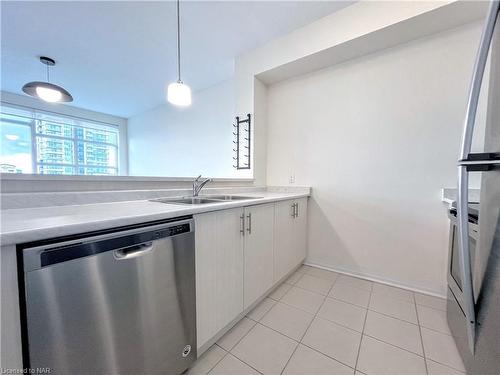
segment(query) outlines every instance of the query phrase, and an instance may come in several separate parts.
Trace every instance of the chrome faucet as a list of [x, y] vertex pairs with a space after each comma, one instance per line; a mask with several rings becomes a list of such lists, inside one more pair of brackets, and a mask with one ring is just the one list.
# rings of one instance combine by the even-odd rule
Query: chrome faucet
[[200, 182], [201, 175], [199, 175], [193, 182], [192, 189], [192, 193], [194, 197], [197, 197], [202, 188], [209, 182], [212, 181], [210, 178], [205, 179], [201, 181]]

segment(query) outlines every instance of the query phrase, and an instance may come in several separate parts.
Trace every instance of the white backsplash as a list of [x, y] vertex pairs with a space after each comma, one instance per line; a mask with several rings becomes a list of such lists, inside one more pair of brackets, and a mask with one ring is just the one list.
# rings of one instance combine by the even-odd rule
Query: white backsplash
[[[192, 195], [191, 189], [181, 188], [174, 189], [123, 190], [103, 191], [54, 192], [12, 193], [5, 193], [1, 194], [1, 210], [36, 207], [43, 207], [73, 205], [144, 200], [166, 197], [187, 196]], [[309, 192], [310, 188], [306, 187], [280, 187], [276, 186], [270, 187], [260, 187], [250, 186], [248, 187], [230, 187], [204, 188], [200, 194], [202, 195], [213, 194], [236, 194], [253, 193], [261, 191], [278, 192], [286, 193], [289, 192]]]

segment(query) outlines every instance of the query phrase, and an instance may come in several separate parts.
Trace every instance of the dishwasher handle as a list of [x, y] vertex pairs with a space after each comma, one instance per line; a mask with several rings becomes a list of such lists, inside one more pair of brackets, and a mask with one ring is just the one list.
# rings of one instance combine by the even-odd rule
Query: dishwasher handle
[[160, 240], [164, 238], [173, 238], [180, 235], [194, 234], [194, 222], [192, 218], [187, 218], [154, 225], [146, 225], [129, 229], [115, 230], [108, 230], [103, 233], [95, 232], [88, 236], [84, 235], [76, 236], [76, 238], [60, 242], [56, 241], [41, 245], [22, 249], [23, 265], [24, 271], [28, 272], [80, 258], [97, 255], [109, 251], [115, 259], [128, 259], [144, 254], [150, 250], [146, 244], [152, 245], [154, 250], [154, 241]]
[[148, 242], [131, 246], [120, 249], [114, 250], [113, 255], [115, 259], [120, 260], [125, 260], [138, 257], [146, 254], [153, 250], [154, 246], [152, 241]]

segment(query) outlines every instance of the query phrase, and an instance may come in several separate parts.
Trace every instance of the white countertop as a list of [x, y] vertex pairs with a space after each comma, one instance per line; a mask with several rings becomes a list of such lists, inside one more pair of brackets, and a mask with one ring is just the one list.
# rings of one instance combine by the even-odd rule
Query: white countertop
[[[444, 188], [442, 189], [441, 190], [441, 198], [442, 202], [447, 203], [451, 208], [451, 206], [457, 199], [457, 188]], [[480, 199], [480, 189], [476, 188], [469, 188], [469, 203], [479, 203]]]
[[27, 208], [1, 210], [0, 242], [2, 246], [29, 242], [52, 238], [141, 223], [206, 212], [266, 203], [309, 196], [310, 192], [307, 190], [292, 192], [278, 192], [262, 191], [251, 193], [245, 191], [244, 196], [261, 197], [253, 200], [228, 201], [212, 204], [188, 205], [168, 204], [144, 200], [76, 205]]

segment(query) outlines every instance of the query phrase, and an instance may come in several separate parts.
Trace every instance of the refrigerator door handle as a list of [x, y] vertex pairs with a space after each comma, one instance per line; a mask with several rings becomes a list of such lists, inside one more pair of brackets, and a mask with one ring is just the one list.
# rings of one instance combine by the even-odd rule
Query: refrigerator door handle
[[468, 171], [487, 171], [491, 170], [496, 167], [500, 166], [500, 152], [495, 153], [469, 153], [468, 158], [464, 160], [459, 160], [458, 164], [462, 166], [466, 166]]
[[471, 148], [474, 127], [481, 86], [490, 46], [493, 35], [500, 4], [500, 0], [493, 0], [490, 4], [485, 25], [483, 30], [474, 68], [469, 94], [458, 169], [458, 191], [457, 214], [458, 244], [460, 270], [462, 281], [462, 286], [464, 306], [463, 306], [467, 322], [467, 335], [469, 348], [474, 355], [476, 321], [475, 306], [475, 301], [473, 293], [472, 274], [469, 243], [468, 212], [468, 170], [467, 165], [463, 165], [463, 161], [468, 160]]

